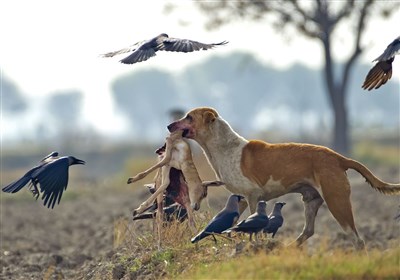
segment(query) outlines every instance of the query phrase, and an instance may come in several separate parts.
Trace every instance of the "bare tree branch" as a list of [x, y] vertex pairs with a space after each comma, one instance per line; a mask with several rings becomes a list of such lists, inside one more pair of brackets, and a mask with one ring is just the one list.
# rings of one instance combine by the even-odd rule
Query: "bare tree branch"
[[[384, 18], [389, 16], [400, 6], [400, 2], [394, 1], [364, 0], [352, 0], [342, 1], [320, 0], [307, 1], [293, 0], [238, 0], [232, 1], [226, 0], [201, 1], [195, 2], [206, 14], [213, 27], [222, 25], [237, 18], [243, 18], [251, 20], [258, 20], [266, 18], [279, 31], [289, 26], [294, 28], [306, 37], [320, 40], [324, 51], [324, 81], [335, 117], [334, 134], [334, 147], [345, 154], [349, 152], [348, 122], [345, 101], [351, 70], [362, 51], [361, 40], [365, 29], [368, 16], [374, 14]], [[349, 24], [354, 19], [356, 24], [354, 33], [349, 42], [354, 44], [349, 56], [345, 60], [342, 73], [335, 76], [335, 62], [332, 56], [332, 45], [335, 28], [342, 22]]]
[[343, 6], [342, 10], [338, 12], [337, 16], [333, 19], [333, 24], [335, 25], [339, 22], [344, 18], [345, 18], [350, 15], [354, 8], [355, 1], [353, 0], [348, 0], [344, 6]]
[[346, 88], [348, 83], [349, 76], [350, 70], [359, 55], [362, 53], [361, 42], [362, 35], [364, 34], [365, 24], [366, 18], [369, 13], [369, 9], [372, 7], [373, 1], [374, 0], [367, 0], [362, 7], [360, 13], [356, 30], [356, 38], [354, 48], [352, 54], [345, 65], [342, 75], [341, 91], [345, 91]]
[[299, 4], [298, 0], [290, 0], [289, 2], [293, 5], [294, 9], [300, 13], [304, 21], [314, 21], [315, 23], [315, 18], [307, 13]]

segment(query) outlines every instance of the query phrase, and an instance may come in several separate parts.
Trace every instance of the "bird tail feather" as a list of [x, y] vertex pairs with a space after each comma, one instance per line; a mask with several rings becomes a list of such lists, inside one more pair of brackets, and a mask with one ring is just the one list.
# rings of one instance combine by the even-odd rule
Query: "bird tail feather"
[[199, 241], [209, 235], [210, 234], [208, 234], [203, 231], [196, 236], [191, 239], [191, 243], [195, 243]]
[[11, 193], [15, 193], [19, 191], [21, 189], [30, 181], [30, 177], [23, 177], [11, 183], [3, 188], [3, 192]]

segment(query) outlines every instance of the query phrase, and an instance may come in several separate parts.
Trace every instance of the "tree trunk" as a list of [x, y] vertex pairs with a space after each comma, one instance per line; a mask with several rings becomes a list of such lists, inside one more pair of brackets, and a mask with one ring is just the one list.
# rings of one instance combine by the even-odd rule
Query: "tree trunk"
[[345, 93], [342, 91], [337, 91], [333, 93], [333, 97], [331, 101], [332, 102], [332, 106], [334, 113], [334, 120], [333, 139], [332, 148], [336, 151], [344, 155], [349, 155], [350, 151], [349, 131], [348, 126], [348, 117], [345, 99]]
[[324, 71], [328, 94], [334, 116], [333, 142], [331, 146], [334, 150], [344, 155], [348, 155], [350, 153], [350, 149], [348, 131], [348, 121], [347, 110], [345, 100], [346, 93], [346, 89], [341, 83], [341, 86], [338, 86], [334, 78], [333, 64], [331, 50], [330, 37], [329, 28], [326, 28], [325, 36], [321, 37], [324, 48], [325, 60]]

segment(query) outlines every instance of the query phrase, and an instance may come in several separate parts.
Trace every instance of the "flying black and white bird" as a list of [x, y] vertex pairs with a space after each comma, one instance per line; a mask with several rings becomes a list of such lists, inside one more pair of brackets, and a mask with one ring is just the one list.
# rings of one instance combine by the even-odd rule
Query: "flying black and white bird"
[[[23, 177], [9, 184], [2, 189], [4, 192], [15, 193], [22, 189], [28, 182], [30, 182], [28, 186], [29, 189], [37, 199], [42, 192], [42, 200], [44, 200], [44, 205], [49, 208], [53, 208], [56, 202], [59, 204], [64, 190], [66, 190], [68, 182], [68, 173], [70, 165], [81, 164], [85, 164], [85, 161], [76, 158], [72, 156], [59, 157], [57, 152], [52, 152], [40, 161], [38, 165], [29, 170]], [[37, 185], [38, 183], [40, 186], [40, 192]]]
[[240, 215], [239, 212], [239, 202], [244, 198], [239, 195], [231, 195], [228, 199], [224, 208], [215, 216], [212, 219], [202, 231], [190, 240], [193, 243], [195, 243], [210, 235], [213, 236], [215, 243], [216, 240], [213, 233], [221, 233], [225, 230], [233, 226], [237, 221]]
[[267, 203], [264, 201], [259, 201], [257, 205], [256, 212], [254, 213], [244, 220], [238, 223], [237, 225], [226, 230], [222, 233], [229, 233], [233, 231], [238, 232], [250, 233], [249, 240], [252, 241], [252, 236], [253, 232], [255, 235], [256, 241], [257, 239], [257, 233], [261, 231], [267, 226], [268, 226], [269, 220], [269, 219], [266, 212], [266, 207]]
[[272, 237], [273, 239], [275, 235], [280, 227], [283, 225], [284, 219], [281, 212], [282, 207], [287, 203], [284, 202], [276, 202], [274, 206], [273, 210], [268, 216], [269, 220], [268, 224], [263, 230], [264, 233], [269, 234], [267, 233], [272, 233]]
[[392, 76], [392, 63], [395, 57], [400, 51], [400, 35], [393, 42], [389, 44], [385, 50], [380, 56], [372, 61], [378, 61], [374, 67], [369, 71], [362, 86], [363, 90], [368, 90], [377, 89], [381, 86], [385, 84]]
[[202, 50], [206, 50], [214, 48], [215, 46], [224, 45], [228, 43], [227, 41], [223, 41], [219, 43], [206, 44], [186, 39], [171, 38], [167, 34], [163, 33], [151, 39], [138, 42], [129, 47], [116, 51], [107, 53], [100, 55], [103, 57], [112, 57], [116, 55], [127, 53], [131, 52], [131, 54], [119, 61], [122, 63], [127, 64], [133, 64], [139, 62], [145, 61], [150, 58], [156, 55], [157, 50], [158, 51], [185, 52], [185, 53], [190, 52]]

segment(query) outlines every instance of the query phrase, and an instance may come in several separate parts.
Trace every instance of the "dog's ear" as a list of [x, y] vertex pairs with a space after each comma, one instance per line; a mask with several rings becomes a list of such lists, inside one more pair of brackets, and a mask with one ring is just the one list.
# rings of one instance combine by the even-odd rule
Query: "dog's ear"
[[204, 122], [205, 124], [209, 124], [215, 121], [216, 117], [216, 116], [213, 112], [209, 111], [206, 111], [204, 114]]

